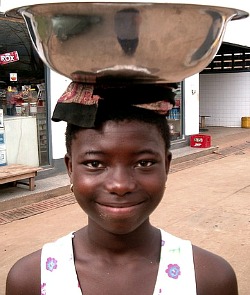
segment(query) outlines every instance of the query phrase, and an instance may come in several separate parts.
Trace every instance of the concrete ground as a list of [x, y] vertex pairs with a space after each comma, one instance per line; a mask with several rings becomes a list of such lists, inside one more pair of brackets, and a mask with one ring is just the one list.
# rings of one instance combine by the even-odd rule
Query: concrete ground
[[[152, 223], [180, 237], [191, 240], [194, 244], [216, 253], [227, 259], [235, 269], [238, 280], [240, 295], [248, 295], [250, 287], [249, 279], [250, 262], [249, 258], [250, 250], [250, 218], [249, 194], [250, 190], [250, 130], [238, 128], [232, 130], [224, 130], [224, 134], [219, 133], [219, 129], [213, 130], [214, 145], [219, 145], [218, 149], [206, 155], [188, 158], [184, 161], [175, 161], [171, 168], [164, 197], [161, 203], [151, 218]], [[25, 255], [40, 248], [44, 243], [55, 239], [86, 224], [87, 218], [76, 203], [72, 194], [68, 193], [48, 199], [45, 198], [40, 202], [15, 209], [0, 212], [0, 233], [1, 237], [0, 252], [1, 259], [0, 266], [0, 294], [4, 294], [6, 275], [11, 266], [16, 260]], [[58, 179], [63, 179], [67, 180], [66, 175], [61, 175]]]

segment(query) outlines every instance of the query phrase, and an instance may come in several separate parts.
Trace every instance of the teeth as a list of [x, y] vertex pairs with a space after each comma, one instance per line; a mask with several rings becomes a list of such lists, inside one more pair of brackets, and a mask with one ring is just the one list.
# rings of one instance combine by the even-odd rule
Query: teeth
[[111, 206], [109, 207], [118, 208], [126, 208], [131, 206]]
[[103, 203], [103, 206], [115, 208], [125, 208], [135, 206], [133, 205], [124, 205], [126, 204], [122, 205], [104, 205]]
[[135, 206], [141, 203], [131, 204], [108, 204], [98, 203], [99, 205], [107, 207], [116, 208], [126, 208]]

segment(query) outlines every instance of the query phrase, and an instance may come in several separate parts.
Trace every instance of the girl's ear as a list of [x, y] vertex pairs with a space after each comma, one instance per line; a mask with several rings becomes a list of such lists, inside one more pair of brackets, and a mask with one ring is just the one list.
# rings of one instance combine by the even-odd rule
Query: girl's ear
[[64, 159], [66, 166], [69, 177], [71, 178], [72, 170], [72, 163], [71, 156], [67, 153], [64, 157]]
[[166, 175], [168, 175], [170, 167], [170, 165], [172, 158], [172, 153], [170, 151], [166, 151], [165, 162], [165, 167]]

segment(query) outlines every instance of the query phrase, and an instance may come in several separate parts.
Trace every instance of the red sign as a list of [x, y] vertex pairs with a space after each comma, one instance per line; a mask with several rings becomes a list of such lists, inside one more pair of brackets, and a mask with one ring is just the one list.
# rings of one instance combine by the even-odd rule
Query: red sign
[[15, 62], [19, 60], [18, 52], [16, 51], [12, 51], [14, 52], [11, 52], [3, 54], [0, 55], [0, 65], [9, 64], [7, 63]]

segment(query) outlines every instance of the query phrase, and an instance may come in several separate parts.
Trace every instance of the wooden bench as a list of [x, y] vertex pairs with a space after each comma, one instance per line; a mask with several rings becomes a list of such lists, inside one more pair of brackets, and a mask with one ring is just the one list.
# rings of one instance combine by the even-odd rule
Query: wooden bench
[[[12, 165], [1, 166], [0, 169], [0, 184], [4, 184], [6, 183], [13, 182], [15, 186], [19, 183], [29, 186], [29, 190], [32, 191], [35, 189], [35, 176], [37, 175], [37, 171], [41, 170], [41, 168], [39, 167], [33, 167], [25, 165], [17, 164], [10, 164]], [[20, 181], [26, 179], [28, 179], [28, 183]]]

